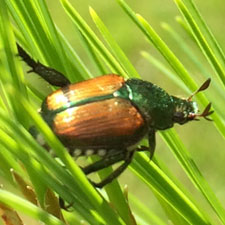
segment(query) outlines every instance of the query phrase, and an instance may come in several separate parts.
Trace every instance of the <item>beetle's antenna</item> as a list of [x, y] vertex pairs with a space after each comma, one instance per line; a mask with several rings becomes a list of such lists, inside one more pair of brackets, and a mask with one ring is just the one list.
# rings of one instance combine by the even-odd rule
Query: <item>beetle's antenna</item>
[[[202, 117], [207, 120], [210, 121], [211, 121], [213, 120], [207, 117], [212, 114], [214, 111], [210, 111], [211, 105], [211, 103], [209, 103], [201, 114], [196, 114], [195, 117]], [[199, 120], [195, 118], [194, 120]]]
[[193, 93], [192, 93], [190, 97], [187, 98], [187, 101], [191, 101], [194, 95], [195, 95], [200, 92], [205, 90], [209, 87], [211, 80], [211, 78], [208, 79], [201, 85], [199, 89], [198, 89]]
[[211, 105], [211, 103], [209, 103], [206, 107], [204, 111], [203, 110], [202, 114], [198, 115], [206, 119], [206, 120], [213, 121], [211, 119], [206, 116], [212, 115], [211, 114], [215, 111], [210, 111]]

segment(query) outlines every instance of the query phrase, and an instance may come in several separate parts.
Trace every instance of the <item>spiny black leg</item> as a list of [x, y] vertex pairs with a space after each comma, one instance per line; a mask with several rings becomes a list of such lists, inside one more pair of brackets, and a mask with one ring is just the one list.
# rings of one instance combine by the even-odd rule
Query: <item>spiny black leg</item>
[[69, 80], [61, 73], [53, 69], [33, 60], [21, 46], [17, 43], [18, 54], [32, 69], [28, 72], [34, 72], [38, 74], [39, 75], [50, 84], [56, 86], [62, 87], [67, 85], [70, 84]]
[[156, 143], [155, 140], [155, 131], [154, 129], [150, 129], [148, 135], [148, 140], [149, 144], [148, 148], [147, 146], [140, 146], [135, 150], [138, 151], [149, 151], [150, 153], [150, 159], [152, 159], [153, 155], [154, 155]]
[[105, 179], [98, 183], [92, 182], [92, 184], [96, 187], [101, 188], [106, 185], [113, 181], [116, 178], [125, 170], [130, 163], [132, 159], [134, 152], [134, 151], [130, 152], [127, 152], [127, 158], [123, 160], [125, 160], [125, 162], [121, 165], [107, 177]]
[[95, 172], [99, 170], [103, 169], [112, 165], [116, 163], [125, 159], [127, 152], [125, 151], [118, 154], [112, 155], [107, 157], [107, 156], [102, 159], [91, 164], [83, 168], [82, 167], [83, 172], [87, 175], [93, 172]]
[[155, 131], [154, 129], [150, 129], [148, 135], [149, 148], [150, 154], [150, 158], [151, 160], [154, 154], [156, 145], [155, 136]]

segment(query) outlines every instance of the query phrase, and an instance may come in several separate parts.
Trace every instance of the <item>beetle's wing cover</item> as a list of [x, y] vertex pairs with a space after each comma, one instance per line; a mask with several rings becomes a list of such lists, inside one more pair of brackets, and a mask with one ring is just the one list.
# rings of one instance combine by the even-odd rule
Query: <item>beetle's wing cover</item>
[[145, 132], [145, 124], [142, 116], [137, 109], [133, 106], [129, 100], [118, 98], [114, 98], [107, 100], [94, 102], [76, 107], [73, 107], [57, 114], [54, 120], [53, 128], [54, 132], [58, 135], [65, 144], [70, 147], [98, 148], [115, 148], [119, 146], [128, 146], [135, 143], [141, 139]]
[[113, 93], [121, 87], [122, 87], [125, 81], [123, 77], [116, 75], [112, 74], [110, 75], [106, 75], [98, 77], [88, 80], [73, 84], [69, 85], [54, 92], [47, 97], [45, 102], [46, 102], [48, 110], [56, 110], [61, 107], [65, 106], [68, 102], [75, 102], [92, 97], [102, 96]]

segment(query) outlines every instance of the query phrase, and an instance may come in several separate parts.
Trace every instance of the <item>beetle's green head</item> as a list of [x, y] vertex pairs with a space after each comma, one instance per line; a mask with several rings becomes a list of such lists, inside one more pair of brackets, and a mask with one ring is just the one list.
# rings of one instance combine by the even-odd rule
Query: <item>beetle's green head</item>
[[213, 112], [214, 111], [210, 111], [211, 105], [211, 103], [209, 103], [201, 114], [198, 113], [199, 109], [198, 111], [197, 103], [193, 101], [191, 101], [175, 98], [177, 97], [174, 97], [176, 104], [175, 103], [175, 108], [173, 116], [173, 119], [174, 123], [184, 124], [188, 122], [188, 121], [197, 120], [198, 120], [198, 117], [202, 117], [206, 119], [207, 120], [212, 121], [207, 116], [211, 115]]
[[198, 107], [196, 102], [192, 101], [192, 97], [199, 92], [204, 90], [207, 89], [210, 83], [210, 79], [209, 79], [205, 81], [199, 89], [195, 92], [187, 99], [181, 99], [176, 97], [172, 97], [173, 99], [174, 107], [173, 118], [172, 118], [174, 123], [184, 124], [188, 122], [188, 121], [197, 120], [198, 120], [198, 117], [202, 117], [206, 119], [206, 120], [210, 120], [207, 116], [211, 115], [213, 112], [214, 111], [210, 111], [211, 105], [211, 103], [208, 104], [205, 109], [200, 115], [198, 112]]
[[182, 125], [183, 124], [187, 123], [188, 121], [195, 120], [198, 115], [198, 108], [197, 103], [193, 101], [189, 101], [184, 99], [180, 99], [175, 97], [173, 97], [174, 101], [174, 108], [173, 119], [174, 123], [178, 123]]

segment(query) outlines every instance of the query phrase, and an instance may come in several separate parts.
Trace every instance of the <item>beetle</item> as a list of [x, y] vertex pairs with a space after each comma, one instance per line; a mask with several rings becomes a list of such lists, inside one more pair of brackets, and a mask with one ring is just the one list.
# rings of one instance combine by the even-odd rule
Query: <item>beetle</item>
[[[170, 95], [161, 88], [149, 82], [138, 79], [125, 79], [121, 76], [113, 74], [105, 75], [88, 80], [73, 84], [61, 73], [51, 68], [47, 67], [31, 58], [20, 45], [17, 45], [19, 56], [32, 68], [30, 72], [35, 72], [49, 83], [60, 88], [47, 96], [43, 102], [41, 107], [40, 114], [56, 135], [68, 150], [70, 154], [76, 156], [97, 154], [102, 157], [99, 161], [82, 168], [85, 174], [89, 174], [107, 167], [121, 161], [125, 161], [107, 177], [99, 183], [92, 182], [95, 187], [101, 188], [120, 175], [130, 163], [135, 152], [138, 151], [149, 151], [152, 159], [155, 148], [155, 134], [157, 130], [164, 130], [173, 127], [174, 123], [184, 124], [190, 121], [197, 120], [199, 116], [209, 120], [208, 116], [214, 112], [210, 110], [211, 104], [210, 102], [203, 112], [199, 115], [197, 104], [191, 99], [195, 94], [208, 88], [210, 82], [209, 78], [201, 87], [187, 99], [183, 99]], [[138, 144], [144, 137], [148, 138], [149, 146], [139, 146]]]

